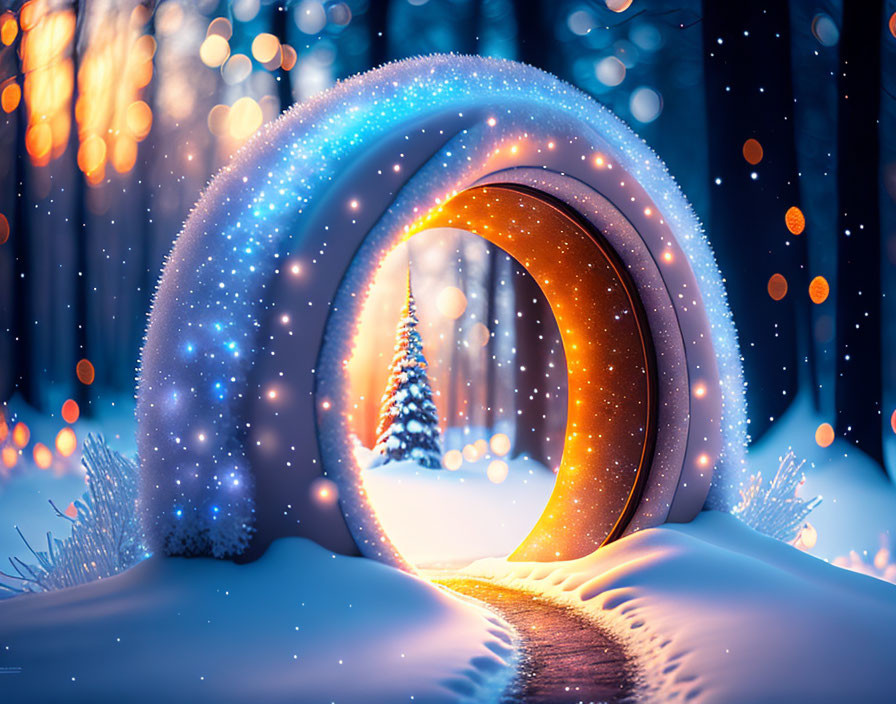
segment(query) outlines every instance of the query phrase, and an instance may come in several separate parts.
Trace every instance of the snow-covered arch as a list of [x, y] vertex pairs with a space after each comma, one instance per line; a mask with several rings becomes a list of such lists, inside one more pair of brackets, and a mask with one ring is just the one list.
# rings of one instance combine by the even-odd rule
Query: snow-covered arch
[[[645, 470], [649, 480], [622, 532], [693, 516], [701, 506], [730, 507], [742, 482], [746, 417], [737, 341], [719, 272], [696, 217], [658, 157], [615, 116], [577, 90], [536, 69], [511, 62], [472, 57], [438, 56], [393, 64], [346, 81], [321, 96], [295, 108], [261, 131], [212, 182], [187, 222], [166, 265], [154, 305], [142, 361], [138, 399], [143, 518], [154, 548], [168, 553], [252, 557], [278, 536], [303, 534], [340, 553], [362, 552], [399, 565], [403, 560], [380, 530], [352, 469], [338, 411], [342, 380], [338, 369], [350, 348], [353, 322], [367, 283], [383, 256], [430, 215], [473, 188], [502, 183], [530, 189], [563, 203], [603, 236], [624, 264], [646, 313], [657, 364], [656, 448]], [[338, 505], [319, 491], [324, 475], [336, 480]]]

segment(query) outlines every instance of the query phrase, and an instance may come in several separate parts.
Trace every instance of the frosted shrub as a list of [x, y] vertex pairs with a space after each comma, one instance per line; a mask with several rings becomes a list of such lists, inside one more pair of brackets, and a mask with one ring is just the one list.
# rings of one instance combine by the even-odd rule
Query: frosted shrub
[[767, 484], [763, 481], [761, 473], [753, 475], [745, 489], [741, 490], [741, 501], [733, 510], [733, 514], [756, 531], [785, 542], [791, 542], [796, 538], [809, 514], [821, 501], [821, 497], [806, 499], [799, 497], [799, 490], [804, 482], [803, 468], [804, 462], [797, 463], [793, 451], [788, 450], [771, 482]]
[[84, 442], [82, 461], [87, 473], [88, 491], [76, 502], [77, 516], [71, 519], [51, 503], [59, 516], [71, 522], [71, 536], [64, 539], [55, 538], [47, 532], [47, 551], [36, 550], [21, 536], [38, 563], [30, 565], [15, 557], [9, 558], [15, 574], [0, 573], [0, 598], [26, 592], [51, 591], [108, 577], [126, 570], [147, 556], [137, 511], [138, 484], [136, 463], [109, 449], [102, 436], [88, 435]]

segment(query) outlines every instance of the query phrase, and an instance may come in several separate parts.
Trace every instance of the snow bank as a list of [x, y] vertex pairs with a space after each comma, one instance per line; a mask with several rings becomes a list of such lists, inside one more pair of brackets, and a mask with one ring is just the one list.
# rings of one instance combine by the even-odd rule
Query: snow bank
[[22, 596], [0, 603], [0, 699], [6, 704], [37, 701], [220, 702], [448, 702], [493, 700], [513, 676], [515, 658], [511, 628], [482, 607], [452, 596], [422, 580], [369, 560], [337, 556], [304, 539], [278, 540], [259, 561], [242, 565], [208, 559], [152, 558], [116, 577], [56, 592]]
[[466, 463], [456, 471], [426, 469], [410, 461], [391, 463], [362, 471], [364, 486], [381, 526], [405, 559], [418, 566], [435, 568], [466, 565], [476, 559], [508, 555], [523, 541], [538, 520], [553, 490], [556, 475], [534, 460], [519, 458], [506, 460], [507, 476], [502, 482], [495, 484], [487, 477], [487, 468], [495, 458], [490, 456]]
[[560, 563], [513, 563], [492, 559], [472, 564], [464, 572], [495, 579], [509, 586], [541, 593], [581, 610], [619, 637], [642, 672], [640, 696], [645, 701], [751, 703], [759, 702], [892, 701], [896, 688], [896, 671], [892, 663], [892, 648], [896, 634], [896, 586], [837, 568], [787, 545], [757, 534], [728, 514], [704, 512], [692, 523], [645, 530], [622, 539], [582, 559]]

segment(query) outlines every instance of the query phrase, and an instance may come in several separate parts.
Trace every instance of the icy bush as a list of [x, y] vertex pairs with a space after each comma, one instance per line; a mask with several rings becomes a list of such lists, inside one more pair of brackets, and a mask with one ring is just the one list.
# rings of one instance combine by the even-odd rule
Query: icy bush
[[821, 497], [805, 499], [798, 495], [804, 480], [802, 469], [804, 462], [797, 463], [793, 451], [788, 450], [771, 482], [767, 484], [763, 482], [761, 472], [751, 476], [749, 483], [741, 492], [741, 502], [732, 510], [733, 514], [756, 531], [785, 542], [790, 542], [796, 538], [811, 511], [821, 502]]
[[129, 568], [147, 556], [137, 511], [138, 484], [136, 463], [111, 450], [101, 436], [88, 435], [83, 444], [82, 463], [86, 469], [88, 490], [75, 505], [78, 516], [70, 518], [51, 503], [58, 516], [71, 522], [71, 536], [64, 539], [55, 538], [47, 532], [47, 551], [36, 550], [21, 536], [38, 563], [30, 565], [15, 557], [9, 558], [15, 574], [0, 573], [0, 597], [26, 592], [52, 591], [112, 576]]

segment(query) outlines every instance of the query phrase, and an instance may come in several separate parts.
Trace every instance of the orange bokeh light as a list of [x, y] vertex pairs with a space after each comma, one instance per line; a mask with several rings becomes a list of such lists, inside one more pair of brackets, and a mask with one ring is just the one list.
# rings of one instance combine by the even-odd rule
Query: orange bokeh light
[[47, 469], [52, 465], [53, 456], [52, 451], [45, 445], [41, 443], [36, 443], [33, 449], [33, 457], [36, 465], [42, 469]]
[[16, 110], [20, 102], [21, 96], [21, 89], [16, 81], [11, 81], [5, 85], [0, 93], [0, 105], [5, 112], [10, 113]]
[[79, 381], [86, 385], [92, 384], [95, 378], [95, 370], [93, 365], [88, 359], [81, 359], [76, 366], [76, 374]]
[[18, 34], [18, 25], [13, 15], [9, 12], [5, 12], [0, 19], [0, 40], [4, 45], [8, 46], [12, 44]]
[[49, 156], [53, 140], [53, 135], [49, 123], [45, 122], [40, 122], [28, 128], [25, 137], [25, 146], [28, 153], [37, 165], [42, 165], [48, 161]]
[[787, 279], [782, 275], [777, 273], [771, 276], [767, 285], [768, 294], [771, 298], [776, 301], [782, 300], [786, 296], [788, 289]]
[[835, 438], [835, 433], [830, 423], [821, 423], [815, 431], [815, 440], [818, 445], [823, 448], [829, 447], [833, 442]]
[[890, 423], [891, 423], [891, 427], [894, 433], [896, 433], [896, 410], [894, 410], [891, 416]]
[[463, 455], [459, 450], [453, 449], [446, 452], [443, 457], [442, 460], [443, 467], [448, 470], [453, 471], [459, 470], [463, 463]]
[[13, 433], [13, 443], [20, 448], [24, 448], [28, 443], [30, 439], [30, 430], [26, 424], [21, 421], [14, 426]]
[[748, 163], [755, 166], [760, 163], [763, 157], [763, 149], [760, 143], [756, 139], [750, 138], [744, 143], [742, 151], [745, 159]]
[[4, 465], [9, 468], [13, 467], [16, 463], [18, 458], [18, 452], [12, 447], [7, 446], [2, 449], [2, 460]]
[[262, 64], [267, 64], [271, 62], [276, 58], [279, 66], [281, 57], [280, 52], [280, 43], [275, 35], [268, 33], [260, 33], [254, 39], [251, 46], [252, 54], [257, 61]]
[[112, 164], [116, 171], [120, 173], [127, 173], [134, 167], [137, 157], [137, 144], [136, 140], [126, 135], [119, 135], [114, 142], [111, 159]]
[[5, 244], [8, 240], [10, 232], [9, 222], [4, 214], [0, 212], [0, 245]]
[[146, 137], [151, 128], [152, 122], [152, 111], [148, 104], [142, 100], [138, 100], [129, 105], [126, 112], [126, 123], [130, 132], [136, 139], [141, 140]]
[[76, 435], [72, 429], [68, 427], [63, 427], [56, 436], [55, 444], [57, 451], [64, 457], [68, 457], [72, 455], [76, 449], [77, 445], [77, 439]]
[[66, 423], [73, 424], [78, 420], [80, 413], [79, 407], [76, 401], [72, 399], [68, 399], [62, 404], [61, 414]]
[[830, 286], [824, 276], [817, 276], [810, 282], [808, 290], [810, 297], [813, 303], [820, 304], [824, 302], [828, 297], [830, 292]]
[[286, 44], [281, 46], [282, 50], [281, 68], [286, 71], [292, 70], [295, 66], [297, 62], [297, 53], [294, 48]]
[[785, 223], [788, 230], [795, 235], [799, 235], [804, 231], [806, 223], [805, 217], [800, 208], [793, 206], [788, 209], [785, 214]]

